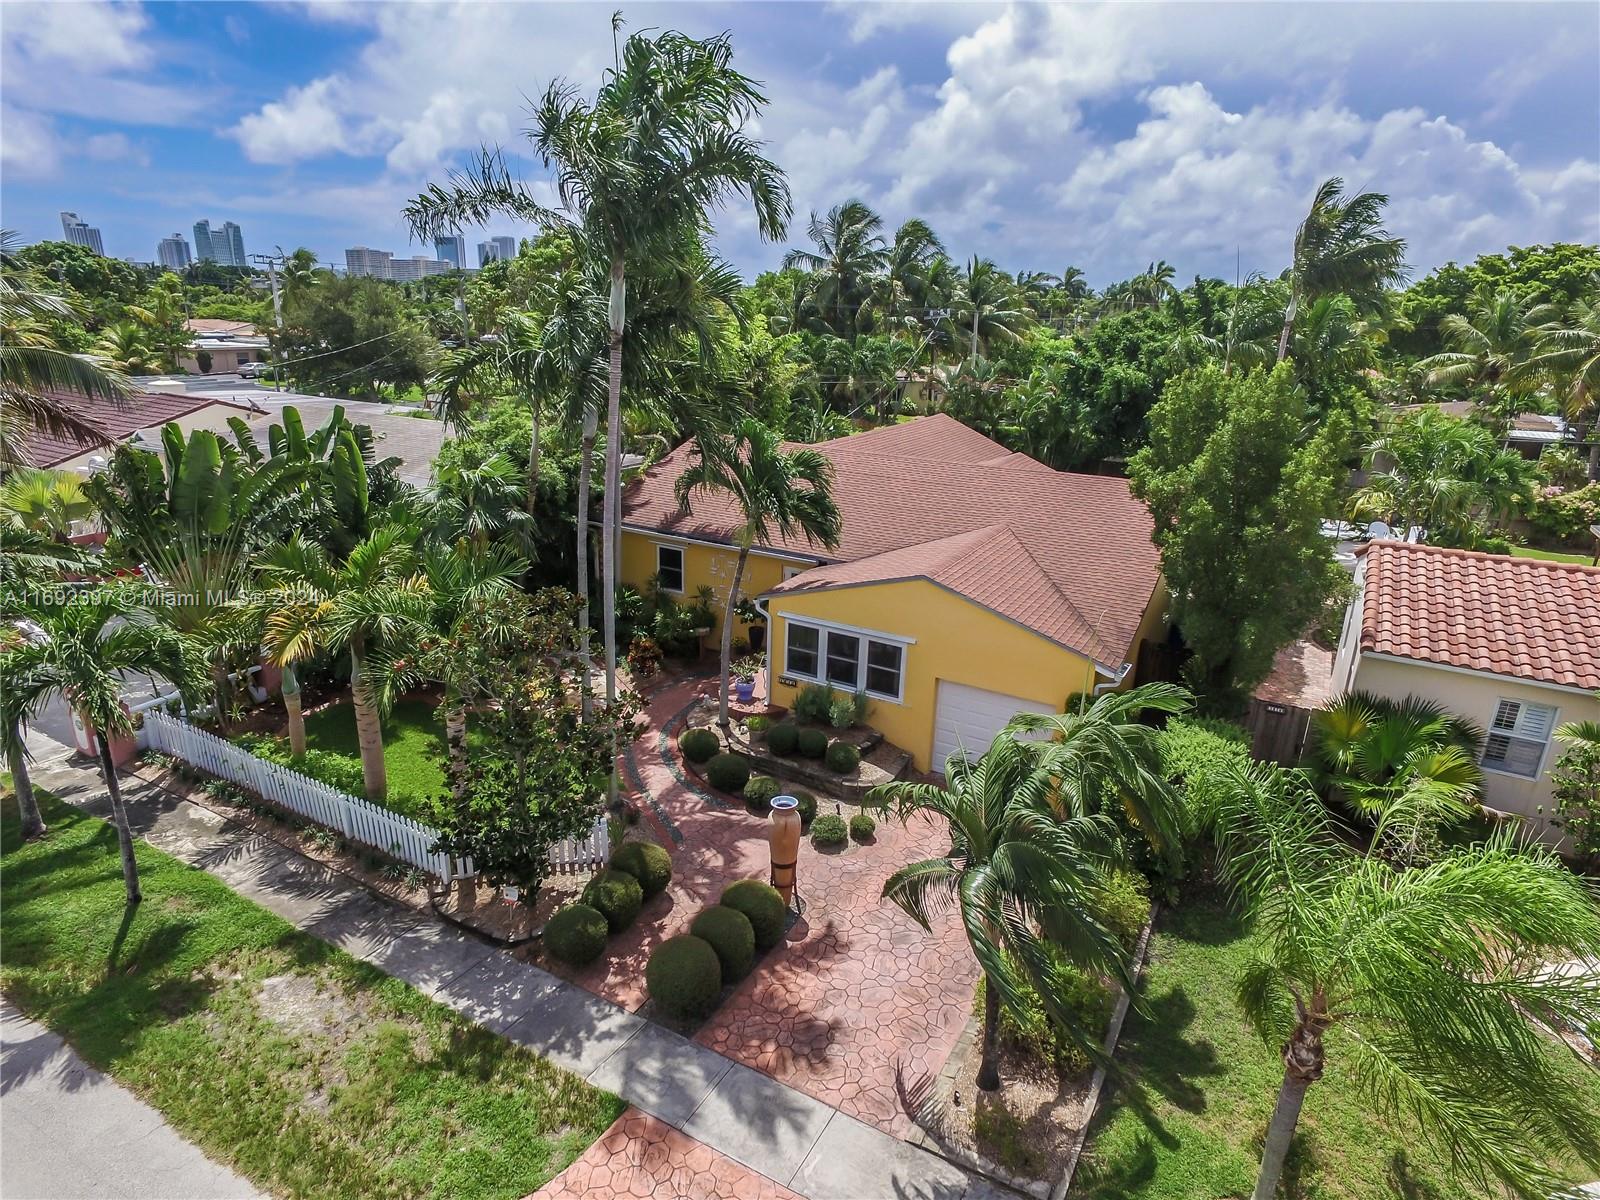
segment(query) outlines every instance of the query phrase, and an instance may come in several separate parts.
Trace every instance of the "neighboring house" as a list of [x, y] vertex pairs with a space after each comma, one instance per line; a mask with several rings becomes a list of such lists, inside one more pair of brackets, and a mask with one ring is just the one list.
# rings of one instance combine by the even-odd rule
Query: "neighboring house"
[[102, 440], [59, 436], [36, 426], [19, 437], [23, 457], [30, 466], [88, 474], [104, 464], [116, 443], [129, 442], [158, 450], [161, 426], [174, 421], [186, 435], [195, 428], [225, 429], [227, 416], [250, 417], [259, 412], [248, 405], [214, 396], [160, 391], [138, 391], [121, 403], [64, 392], [52, 393], [58, 403], [103, 432]]
[[237, 372], [244, 363], [268, 361], [269, 339], [258, 333], [252, 322], [209, 318], [191, 318], [184, 323], [192, 338], [188, 351], [178, 362], [179, 369], [192, 374]]
[[1600, 567], [1379, 540], [1361, 551], [1355, 590], [1332, 673], [1335, 690], [1359, 689], [1398, 699], [1413, 695], [1431, 699], [1477, 724], [1487, 735], [1482, 757], [1486, 806], [1528, 818], [1531, 829], [1553, 842], [1559, 838], [1545, 820], [1552, 811], [1551, 768], [1562, 752], [1552, 733], [1559, 723], [1600, 718]]
[[[1506, 434], [1507, 446], [1531, 460], [1537, 460], [1550, 445], [1566, 442], [1573, 445], [1577, 444], [1574, 432], [1560, 416], [1529, 412], [1519, 414], [1513, 418]], [[1476, 411], [1476, 405], [1470, 401], [1448, 401], [1434, 403], [1399, 406], [1398, 411], [1411, 414], [1426, 408], [1436, 410], [1445, 415], [1458, 418], [1471, 418]]]
[[[912, 755], [919, 770], [938, 770], [956, 750], [979, 751], [1019, 711], [1059, 712], [1079, 693], [1131, 685], [1141, 641], [1162, 638], [1167, 601], [1149, 515], [1123, 480], [1059, 472], [996, 443], [942, 413], [815, 445], [835, 465], [834, 496], [842, 515], [842, 542], [831, 552], [797, 539], [758, 547], [747, 567], [743, 594], [760, 597], [771, 617], [772, 702], [790, 706], [800, 686], [824, 681], [842, 692], [866, 691], [873, 703], [868, 722]], [[685, 444], [628, 486], [623, 497], [622, 579], [637, 588], [654, 575], [669, 593], [690, 598], [700, 586], [711, 586], [720, 612], [726, 605], [737, 553], [730, 540], [738, 514], [723, 493], [697, 492], [688, 514], [674, 500], [673, 483], [691, 460]]]

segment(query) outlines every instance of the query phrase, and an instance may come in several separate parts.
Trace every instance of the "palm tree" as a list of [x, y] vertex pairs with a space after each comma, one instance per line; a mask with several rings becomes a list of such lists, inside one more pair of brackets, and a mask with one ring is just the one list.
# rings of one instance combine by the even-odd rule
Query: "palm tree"
[[1278, 345], [1277, 362], [1288, 356], [1294, 323], [1301, 306], [1327, 294], [1344, 293], [1364, 312], [1383, 308], [1384, 290], [1405, 281], [1405, 240], [1390, 237], [1382, 225], [1382, 211], [1389, 199], [1385, 194], [1367, 192], [1345, 199], [1342, 179], [1336, 177], [1326, 180], [1317, 190], [1308, 214], [1297, 229], [1289, 273], [1290, 292]]
[[58, 543], [67, 543], [75, 524], [94, 515], [95, 506], [84, 490], [82, 478], [72, 472], [19, 469], [12, 472], [0, 487], [0, 512], [8, 516], [12, 524], [41, 534]]
[[950, 319], [952, 330], [959, 328], [968, 333], [971, 359], [976, 359], [984, 348], [995, 340], [1015, 342], [1032, 322], [1026, 311], [1019, 307], [1015, 289], [1008, 276], [991, 261], [973, 256], [958, 283]]
[[945, 248], [930, 226], [919, 218], [910, 218], [896, 230], [892, 244], [888, 250], [878, 285], [877, 306], [896, 324], [905, 310], [930, 307], [929, 274], [934, 264], [945, 257]]
[[[19, 641], [0, 658], [7, 694], [2, 714], [8, 751], [21, 743], [21, 723], [54, 697], [64, 697], [95, 732], [101, 771], [108, 791], [120, 849], [128, 905], [137, 904], [141, 898], [134, 847], [110, 746], [110, 737], [132, 733], [133, 721], [120, 699], [125, 677], [138, 673], [185, 689], [191, 676], [184, 640], [156, 619], [150, 597], [135, 589], [101, 587], [73, 596], [69, 603], [29, 606], [24, 613], [42, 632], [36, 640]], [[19, 800], [25, 787], [39, 833], [43, 831], [30, 783], [18, 782]], [[20, 754], [12, 757], [13, 770], [23, 765], [22, 781], [27, 773]]]
[[11, 233], [0, 229], [0, 462], [23, 461], [23, 438], [36, 425], [54, 435], [78, 439], [89, 446], [108, 444], [108, 434], [92, 421], [77, 413], [63, 394], [123, 403], [134, 389], [126, 377], [90, 356], [75, 354], [62, 347], [54, 330], [57, 323], [77, 318], [77, 312], [68, 300], [45, 289], [38, 277], [15, 259]]
[[96, 348], [96, 353], [103, 361], [116, 370], [131, 375], [149, 374], [157, 367], [157, 353], [150, 346], [145, 328], [132, 320], [112, 324], [105, 329]]
[[1529, 366], [1551, 380], [1562, 400], [1567, 418], [1579, 427], [1580, 441], [1585, 427], [1590, 437], [1589, 479], [1600, 479], [1600, 409], [1600, 301], [1583, 297], [1575, 302], [1564, 320], [1555, 316], [1537, 329], [1538, 348]]
[[[367, 800], [382, 804], [388, 795], [381, 720], [392, 701], [396, 685], [411, 677], [408, 644], [413, 648], [432, 611], [432, 599], [416, 553], [417, 530], [390, 523], [376, 528], [341, 562], [334, 562], [323, 548], [298, 534], [266, 555], [260, 571], [268, 592], [255, 606], [263, 615], [263, 643], [270, 662], [289, 669], [315, 651], [350, 652], [351, 692]], [[298, 696], [284, 689], [293, 746], [298, 715]], [[304, 744], [303, 726], [298, 740]]]
[[1484, 735], [1472, 723], [1449, 712], [1442, 705], [1414, 696], [1398, 702], [1371, 693], [1349, 692], [1313, 714], [1312, 733], [1315, 754], [1325, 786], [1355, 812], [1375, 822], [1375, 836], [1403, 862], [1411, 862], [1441, 825], [1460, 821], [1474, 812], [1483, 777], [1476, 757]]
[[1157, 309], [1167, 299], [1178, 293], [1173, 281], [1175, 277], [1175, 268], [1164, 260], [1150, 263], [1145, 271], [1130, 281], [1130, 299], [1133, 304]]
[[[882, 235], [882, 219], [864, 203], [853, 199], [836, 206], [823, 215], [812, 213], [806, 230], [817, 251], [790, 249], [782, 260], [784, 269], [803, 269], [811, 274], [810, 302], [826, 327], [853, 341], [860, 332], [864, 310], [870, 298], [873, 281], [883, 273], [892, 259]], [[904, 250], [913, 251], [909, 238]]]
[[1359, 852], [1341, 837], [1302, 773], [1266, 766], [1229, 764], [1218, 777], [1218, 869], [1254, 925], [1259, 951], [1236, 988], [1243, 1011], [1268, 1044], [1281, 1045], [1285, 1071], [1265, 1141], [1254, 1200], [1274, 1197], [1308, 1090], [1330, 1070], [1348, 1071], [1376, 1110], [1448, 1150], [1452, 1160], [1487, 1195], [1495, 1178], [1522, 1196], [1549, 1196], [1559, 1185], [1545, 1164], [1575, 1154], [1591, 1163], [1600, 1151], [1596, 1114], [1570, 1092], [1556, 1060], [1574, 1050], [1546, 1035], [1536, 1022], [1585, 1028], [1595, 1017], [1600, 975], [1592, 966], [1566, 974], [1551, 963], [1600, 959], [1600, 913], [1586, 885], [1545, 848], [1517, 845], [1510, 829], [1416, 868], [1399, 870], [1376, 854]]
[[1101, 1058], [1097, 1030], [1080, 1028], [1052, 984], [1059, 955], [1080, 967], [1128, 982], [1126, 950], [1095, 914], [1117, 842], [1114, 823], [1105, 814], [1058, 814], [1050, 807], [1051, 777], [1039, 768], [1036, 749], [1003, 730], [975, 763], [963, 754], [950, 756], [944, 786], [903, 780], [873, 788], [868, 801], [890, 807], [904, 822], [918, 814], [945, 819], [952, 840], [950, 853], [900, 867], [884, 884], [882, 894], [928, 930], [931, 915], [947, 906], [958, 910], [970, 946], [983, 972], [984, 1022], [977, 1086], [986, 1092], [999, 1088], [998, 1034], [1001, 1005], [1020, 1013], [1030, 1002], [1029, 984], [1059, 1032], [1093, 1060]]
[[756, 418], [746, 418], [727, 436], [704, 434], [696, 443], [694, 461], [679, 477], [674, 487], [678, 502], [688, 513], [695, 491], [726, 492], [738, 509], [740, 522], [732, 534], [739, 553], [722, 620], [719, 720], [724, 729], [729, 726], [729, 689], [734, 613], [750, 551], [755, 544], [803, 536], [807, 542], [830, 550], [838, 545], [841, 517], [832, 497], [833, 464], [823, 453], [806, 448], [786, 452], [778, 435]]
[[461, 542], [482, 550], [503, 537], [513, 537], [521, 550], [532, 549], [530, 519], [522, 501], [528, 490], [522, 469], [501, 453], [471, 445], [460, 456], [439, 467], [435, 477], [433, 506], [436, 536], [448, 543]]
[[1504, 428], [1510, 423], [1542, 381], [1535, 362], [1540, 326], [1557, 315], [1552, 306], [1529, 303], [1514, 291], [1479, 292], [1467, 314], [1447, 313], [1439, 322], [1440, 337], [1450, 349], [1420, 361], [1417, 365], [1428, 372], [1427, 382], [1430, 387], [1465, 388], [1476, 404]]
[[627, 323], [628, 265], [673, 252], [687, 231], [700, 231], [708, 210], [737, 195], [750, 197], [762, 237], [781, 238], [792, 208], [782, 173], [741, 130], [766, 103], [756, 84], [732, 68], [732, 44], [727, 34], [701, 41], [671, 30], [652, 37], [637, 33], [625, 39], [593, 102], [583, 101], [566, 81], [554, 80], [535, 109], [531, 140], [543, 165], [554, 170], [561, 211], [550, 209], [510, 174], [499, 155], [486, 150], [476, 168], [453, 178], [450, 190], [435, 186], [406, 206], [411, 228], [423, 239], [503, 214], [570, 231], [585, 252], [605, 264], [609, 285], [608, 315], [607, 430], [602, 554], [606, 575], [603, 604], [608, 706], [616, 701], [616, 554], [621, 485], [623, 344]]

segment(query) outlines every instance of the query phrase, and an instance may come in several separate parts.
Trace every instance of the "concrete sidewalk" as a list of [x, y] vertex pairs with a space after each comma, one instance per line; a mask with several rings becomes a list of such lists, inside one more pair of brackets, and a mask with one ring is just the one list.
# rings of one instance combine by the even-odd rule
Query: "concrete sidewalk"
[[[987, 1200], [1015, 1194], [585, 991], [436, 920], [382, 901], [349, 878], [284, 849], [274, 842], [139, 779], [124, 779], [124, 792], [135, 833], [179, 859], [205, 869], [245, 896], [318, 937], [396, 976], [483, 1026], [524, 1045], [737, 1162], [813, 1200]], [[36, 785], [103, 817], [109, 811], [103, 785], [96, 772], [62, 761], [35, 775]]]
[[86, 1064], [58, 1035], [0, 1003], [0, 1194], [8, 1200], [77, 1200], [93, 1196], [131, 1200], [244, 1200], [260, 1195], [247, 1181], [209, 1159], [169, 1127], [162, 1115], [126, 1089]]

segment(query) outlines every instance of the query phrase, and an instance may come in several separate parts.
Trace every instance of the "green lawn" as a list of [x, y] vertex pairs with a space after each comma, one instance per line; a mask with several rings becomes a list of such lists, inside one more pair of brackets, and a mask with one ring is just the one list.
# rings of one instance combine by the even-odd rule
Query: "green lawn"
[[[396, 702], [383, 724], [384, 752], [389, 787], [388, 808], [425, 820], [432, 800], [446, 791], [444, 730], [436, 715], [436, 701], [412, 698]], [[348, 702], [330, 706], [305, 718], [308, 748], [342, 754], [359, 764], [359, 749], [353, 708]], [[469, 722], [468, 747], [478, 745], [476, 732]]]
[[1590, 554], [1583, 554], [1533, 548], [1524, 546], [1513, 546], [1511, 552], [1513, 556], [1592, 565], [1595, 557]]
[[405, 985], [297, 930], [206, 874], [142, 843], [137, 847], [146, 899], [131, 914], [125, 910], [115, 836], [109, 825], [41, 795], [50, 834], [31, 846], [20, 843], [15, 798], [6, 798], [0, 830], [0, 985], [11, 1002], [63, 1035], [83, 1056], [161, 1110], [180, 1133], [272, 1194], [293, 1197], [517, 1198], [536, 1190], [578, 1156], [619, 1114], [624, 1104], [506, 1040], [472, 1025]]
[[[1283, 1072], [1277, 1049], [1263, 1045], [1241, 1018], [1231, 990], [1249, 956], [1250, 939], [1237, 920], [1212, 901], [1194, 900], [1161, 916], [1146, 977], [1147, 1016], [1131, 1015], [1116, 1058], [1125, 1075], [1109, 1090], [1072, 1194], [1104, 1200], [1212, 1200], [1249, 1195], [1253, 1189], [1261, 1142]], [[1414, 1200], [1477, 1200], [1478, 1190], [1449, 1178], [1444, 1157], [1411, 1130], [1382, 1124], [1330, 1054], [1327, 1072], [1308, 1094], [1281, 1194], [1301, 1200], [1374, 1200], [1399, 1196]], [[1591, 1075], [1584, 1084], [1591, 1103], [1600, 1104], [1600, 1080]]]

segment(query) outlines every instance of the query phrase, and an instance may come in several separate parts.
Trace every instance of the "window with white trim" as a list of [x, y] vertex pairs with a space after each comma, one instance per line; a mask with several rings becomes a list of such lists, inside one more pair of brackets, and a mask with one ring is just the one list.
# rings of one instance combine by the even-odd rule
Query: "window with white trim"
[[786, 619], [785, 674], [829, 685], [851, 693], [863, 691], [878, 698], [899, 702], [903, 697], [905, 647], [902, 643], [873, 637], [866, 633], [814, 626]]
[[1482, 764], [1486, 768], [1530, 778], [1537, 776], [1555, 724], [1557, 709], [1551, 706], [1500, 698], [1486, 741]]
[[809, 568], [798, 566], [787, 565], [782, 568], [782, 580], [786, 581], [791, 578], [804, 572]]
[[681, 546], [662, 544], [657, 544], [657, 575], [661, 589], [665, 591], [681, 593], [684, 589], [684, 552]]

